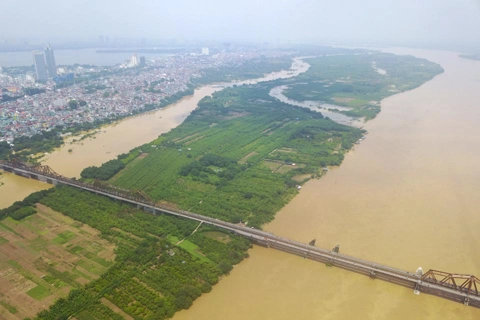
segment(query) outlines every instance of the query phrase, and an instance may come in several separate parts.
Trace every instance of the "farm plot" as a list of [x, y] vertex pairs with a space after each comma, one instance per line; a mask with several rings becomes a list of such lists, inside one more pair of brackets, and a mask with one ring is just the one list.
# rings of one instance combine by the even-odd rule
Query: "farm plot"
[[37, 213], [19, 221], [8, 218], [1, 221], [0, 228], [0, 301], [0, 318], [11, 319], [20, 319], [33, 316], [59, 298], [67, 295], [71, 288], [75, 288], [87, 283], [106, 271], [113, 263], [115, 246], [107, 241], [99, 237], [99, 231], [75, 221], [43, 205], [37, 204]]

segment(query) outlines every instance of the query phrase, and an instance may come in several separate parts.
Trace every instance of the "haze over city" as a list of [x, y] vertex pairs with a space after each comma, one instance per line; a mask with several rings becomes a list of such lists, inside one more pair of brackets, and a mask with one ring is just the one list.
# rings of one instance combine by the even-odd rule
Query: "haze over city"
[[20, 0], [3, 3], [0, 13], [0, 28], [4, 31], [0, 37], [6, 40], [18, 38], [48, 42], [56, 41], [91, 40], [101, 34], [109, 35], [111, 39], [118, 37], [142, 37], [150, 39], [205, 40], [226, 40], [311, 42], [404, 45], [451, 47], [456, 45], [464, 47], [476, 47], [480, 36], [480, 0], [432, 0], [418, 1], [414, 0], [398, 1], [369, 0], [363, 1], [272, 0], [218, 1], [214, 0], [198, 1], [193, 0], [165, 1], [144, 0], [138, 1], [115, 0], [95, 1], [73, 1], [51, 0], [47, 2], [31, 0]]

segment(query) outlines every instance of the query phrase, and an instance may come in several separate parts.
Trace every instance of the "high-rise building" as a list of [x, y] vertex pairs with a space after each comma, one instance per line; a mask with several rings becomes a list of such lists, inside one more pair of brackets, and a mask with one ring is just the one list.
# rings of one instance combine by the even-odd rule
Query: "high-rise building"
[[130, 66], [133, 67], [138, 66], [139, 64], [139, 60], [137, 55], [135, 54], [133, 54], [130, 61]]
[[33, 58], [36, 72], [36, 76], [37, 80], [44, 81], [42, 80], [47, 80], [48, 77], [47, 70], [45, 63], [45, 58], [43, 53], [38, 51], [34, 52], [33, 53]]
[[207, 47], [203, 47], [201, 51], [202, 53], [202, 55], [209, 55], [209, 48]]
[[141, 66], [145, 66], [146, 65], [146, 61], [145, 56], [140, 56], [140, 61], [139, 65]]
[[49, 77], [53, 78], [54, 77], [57, 75], [56, 68], [55, 60], [54, 55], [53, 49], [51, 47], [49, 43], [45, 49], [45, 59], [48, 73]]

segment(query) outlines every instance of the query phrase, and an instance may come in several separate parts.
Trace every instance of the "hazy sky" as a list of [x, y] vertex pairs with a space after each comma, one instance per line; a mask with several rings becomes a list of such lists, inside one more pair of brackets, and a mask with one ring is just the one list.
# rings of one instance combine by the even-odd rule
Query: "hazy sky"
[[25, 38], [29, 39], [36, 38], [47, 41], [60, 38], [83, 39], [95, 39], [101, 34], [117, 37], [131, 37], [193, 39], [236, 39], [260, 41], [272, 41], [281, 40], [296, 41], [355, 42], [382, 43], [386, 41], [396, 43], [431, 43], [448, 42], [478, 44], [480, 40], [480, 0], [282, 0], [121, 0], [5, 0], [0, 6], [0, 38], [6, 39]]

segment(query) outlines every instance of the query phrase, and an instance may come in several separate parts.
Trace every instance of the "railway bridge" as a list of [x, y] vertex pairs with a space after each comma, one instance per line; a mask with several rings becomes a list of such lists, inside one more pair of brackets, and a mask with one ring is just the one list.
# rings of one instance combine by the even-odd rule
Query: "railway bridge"
[[475, 307], [480, 308], [480, 279], [472, 275], [460, 274], [454, 274], [430, 269], [427, 273], [406, 271], [339, 253], [338, 250], [329, 250], [316, 247], [313, 240], [309, 245], [278, 236], [267, 232], [238, 225], [186, 211], [174, 209], [159, 205], [150, 199], [143, 192], [123, 189], [98, 181], [88, 183], [65, 177], [57, 173], [47, 166], [26, 164], [18, 161], [0, 161], [0, 169], [24, 177], [41, 181], [55, 185], [66, 185], [85, 190], [135, 205], [139, 208], [154, 214], [168, 214], [208, 224], [234, 233], [249, 239], [256, 244], [327, 264], [331, 266], [335, 266], [371, 277], [373, 279], [379, 279], [410, 288], [417, 294], [421, 292], [427, 293]]

